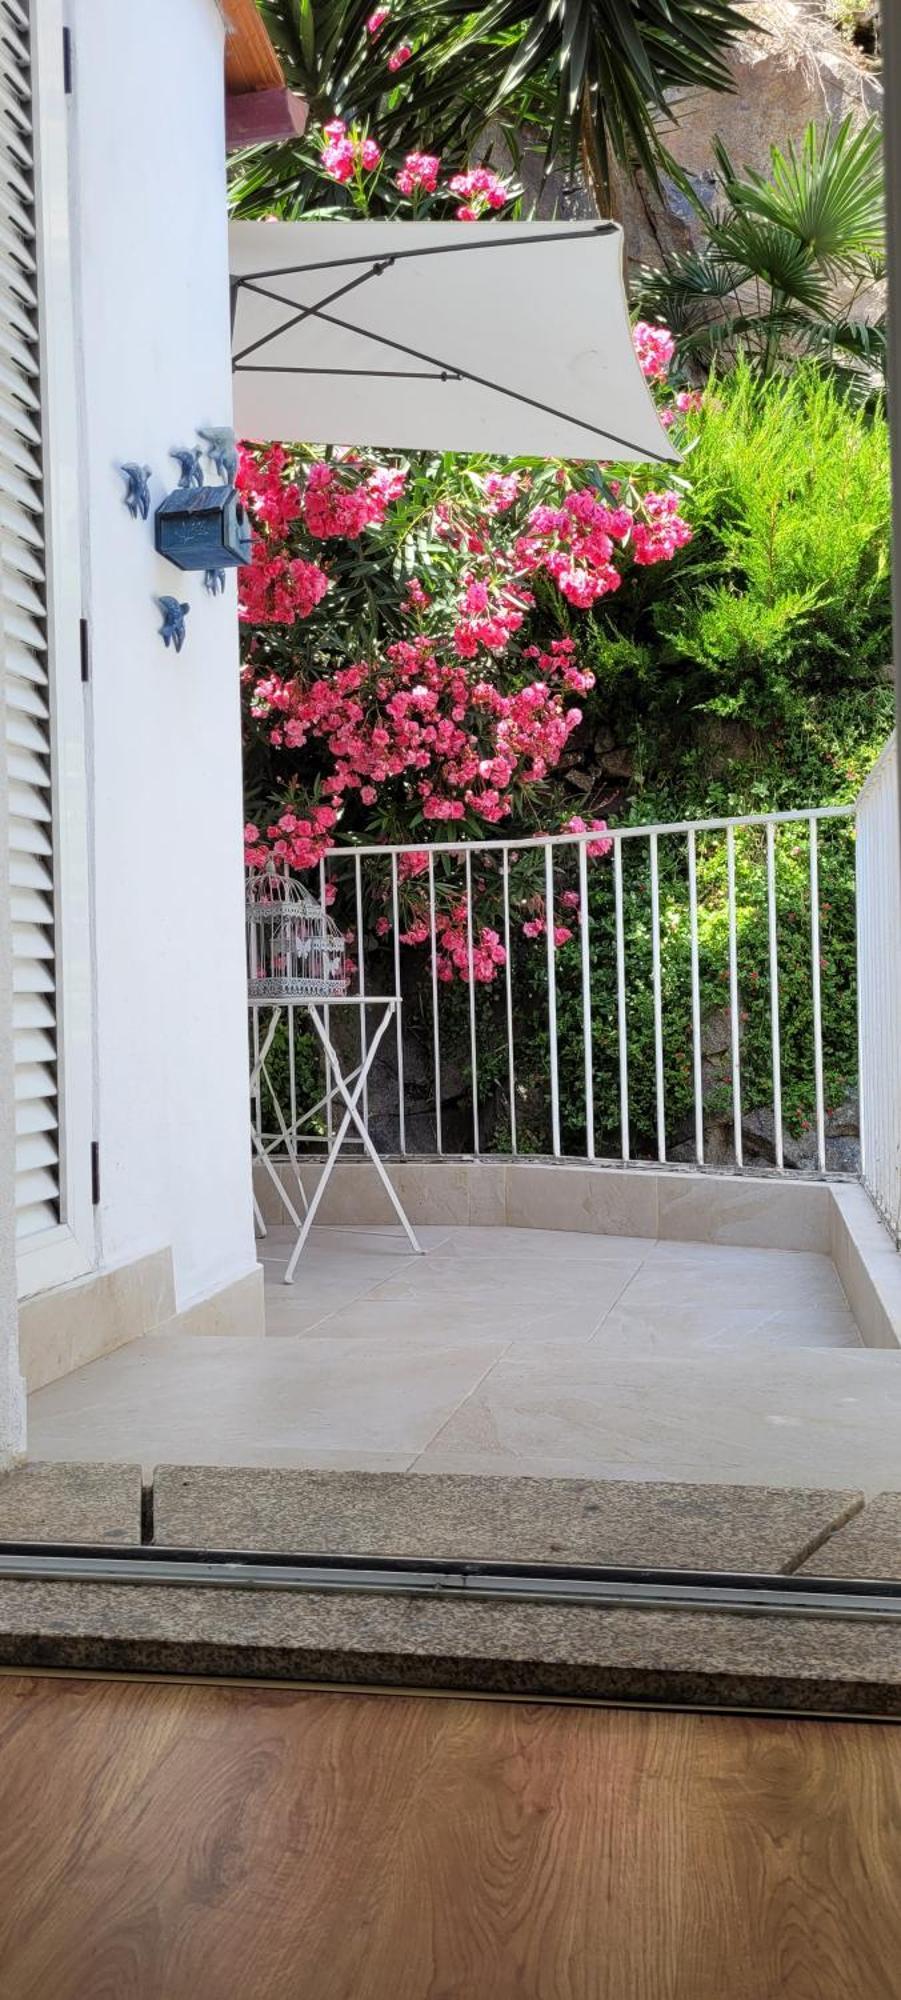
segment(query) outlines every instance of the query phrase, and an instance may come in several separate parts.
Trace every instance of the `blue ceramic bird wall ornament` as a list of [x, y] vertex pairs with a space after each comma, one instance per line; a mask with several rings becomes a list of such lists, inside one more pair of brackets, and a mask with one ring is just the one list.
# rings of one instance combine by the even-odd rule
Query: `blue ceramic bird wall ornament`
[[170, 456], [178, 462], [180, 467], [179, 489], [202, 488], [204, 484], [204, 476], [201, 464], [202, 448], [182, 448], [176, 447], [170, 452]]
[[229, 427], [210, 427], [198, 427], [197, 435], [203, 439], [207, 447], [210, 459], [222, 482], [226, 484], [234, 484], [238, 463], [234, 430]]
[[163, 615], [163, 622], [160, 628], [160, 633], [167, 648], [172, 645], [177, 654], [181, 652], [186, 636], [185, 621], [191, 606], [186, 602], [181, 602], [171, 596], [165, 595], [157, 598], [157, 603]]
[[149, 480], [151, 476], [151, 467], [133, 462], [124, 462], [118, 467], [126, 481], [126, 491], [124, 497], [124, 503], [133, 519], [148, 520], [150, 508]]

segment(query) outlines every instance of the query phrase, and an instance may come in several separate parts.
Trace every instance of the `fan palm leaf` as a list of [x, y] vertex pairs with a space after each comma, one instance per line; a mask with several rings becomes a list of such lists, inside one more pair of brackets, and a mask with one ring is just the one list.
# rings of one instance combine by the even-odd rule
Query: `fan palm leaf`
[[706, 366], [722, 352], [743, 348], [766, 374], [808, 351], [840, 372], [854, 371], [869, 393], [882, 384], [885, 357], [884, 318], [851, 317], [836, 285], [853, 277], [855, 303], [877, 284], [884, 258], [884, 216], [881, 165], [881, 136], [874, 120], [854, 132], [847, 120], [837, 127], [808, 127], [799, 149], [772, 150], [771, 179], [749, 169], [740, 177], [721, 141], [715, 142], [719, 204], [712, 212], [687, 188], [707, 239], [701, 252], [669, 259], [659, 271], [642, 273], [638, 290], [642, 309], [670, 322], [684, 359]]

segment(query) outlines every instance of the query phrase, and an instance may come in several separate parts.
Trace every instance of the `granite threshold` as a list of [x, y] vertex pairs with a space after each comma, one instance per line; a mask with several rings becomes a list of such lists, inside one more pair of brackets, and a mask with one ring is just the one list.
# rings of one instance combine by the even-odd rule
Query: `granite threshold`
[[[0, 1668], [198, 1677], [544, 1699], [901, 1719], [901, 1623], [768, 1612], [755, 1614], [449, 1599], [422, 1595], [303, 1592], [41, 1579], [0, 1582]], [[865, 1506], [861, 1495], [714, 1486], [640, 1487], [623, 1482], [468, 1479], [437, 1475], [412, 1483], [387, 1474], [338, 1474], [164, 1466], [155, 1474], [153, 1523], [134, 1468], [25, 1466], [0, 1477], [0, 1543], [92, 1544], [115, 1556], [152, 1538], [156, 1548], [220, 1548], [444, 1557], [763, 1573], [826, 1576], [834, 1543], [836, 1576], [879, 1574], [896, 1544], [901, 1498], [887, 1495]], [[868, 1516], [872, 1507], [873, 1552], [867, 1565]]]

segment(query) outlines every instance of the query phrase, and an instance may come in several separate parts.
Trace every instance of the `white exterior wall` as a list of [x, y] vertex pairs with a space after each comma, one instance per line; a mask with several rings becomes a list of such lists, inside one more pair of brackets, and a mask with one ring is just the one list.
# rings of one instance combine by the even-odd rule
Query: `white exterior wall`
[[[95, 1126], [100, 1145], [99, 1262], [108, 1267], [171, 1244], [179, 1308], [210, 1294], [255, 1267], [249, 1163], [237, 619], [234, 572], [221, 598], [211, 599], [200, 574], [184, 575], [154, 555], [151, 522], [132, 521], [123, 503], [122, 459], [150, 464], [154, 505], [178, 482], [172, 446], [197, 443], [196, 426], [231, 422], [222, 19], [214, 0], [69, 0], [75, 86], [72, 107], [73, 251], [81, 390], [83, 564], [92, 669], [88, 722], [94, 901]], [[191, 602], [182, 655], [163, 647], [156, 596], [163, 593]]]

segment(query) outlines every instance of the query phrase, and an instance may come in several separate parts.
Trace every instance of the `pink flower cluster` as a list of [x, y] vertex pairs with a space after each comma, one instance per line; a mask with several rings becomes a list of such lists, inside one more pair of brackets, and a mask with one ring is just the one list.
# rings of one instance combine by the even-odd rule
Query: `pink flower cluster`
[[[462, 900], [453, 904], [447, 915], [440, 920], [436, 934], [435, 970], [438, 980], [448, 984], [456, 977], [468, 983], [470, 979], [470, 942], [466, 901]], [[471, 969], [473, 983], [487, 984], [493, 981], [499, 968], [506, 964], [506, 952], [496, 929], [483, 925], [472, 938]], [[430, 929], [425, 925], [426, 938]]]
[[481, 481], [481, 489], [488, 504], [489, 511], [494, 515], [500, 515], [507, 512], [516, 502], [528, 482], [521, 473], [515, 471], [506, 475], [494, 472], [485, 475]]
[[404, 43], [393, 50], [388, 59], [387, 66], [389, 72], [395, 73], [401, 68], [412, 58], [413, 50], [410, 44]]
[[357, 128], [348, 129], [345, 122], [335, 119], [323, 128], [323, 145], [321, 155], [322, 168], [327, 177], [342, 185], [349, 183], [360, 171], [373, 172], [381, 165], [382, 151], [375, 140], [362, 134]]
[[379, 6], [368, 18], [366, 24], [367, 31], [371, 37], [377, 36], [383, 26], [390, 16], [390, 8], [386, 6]]
[[[274, 672], [260, 677], [253, 687], [251, 706], [274, 746], [297, 751], [313, 740], [326, 746], [331, 767], [320, 788], [336, 808], [342, 808], [349, 793], [358, 792], [364, 806], [375, 802], [378, 786], [402, 779], [419, 801], [423, 817], [436, 822], [459, 821], [469, 811], [490, 825], [510, 816], [512, 788], [539, 782], [557, 764], [582, 712], [567, 704], [567, 680], [572, 678], [572, 640], [557, 641], [549, 653], [534, 652], [539, 674], [529, 683], [505, 694], [481, 674], [475, 679], [447, 644], [441, 649], [430, 636], [388, 645], [381, 663], [358, 662], [311, 681], [299, 674], [287, 680]], [[591, 685], [592, 676], [580, 676], [580, 686]]]
[[450, 193], [461, 198], [461, 204], [456, 211], [458, 220], [473, 221], [481, 219], [485, 214], [503, 208], [511, 198], [510, 187], [491, 169], [483, 165], [452, 176], [449, 182]]
[[521, 569], [529, 574], [542, 569], [553, 577], [564, 598], [583, 610], [619, 587], [622, 576], [613, 561], [615, 548], [626, 543], [633, 528], [633, 515], [627, 506], [610, 507], [599, 495], [587, 487], [567, 493], [560, 508], [541, 504], [530, 511], [524, 532], [516, 542], [516, 556]]
[[636, 518], [632, 531], [632, 552], [634, 561], [641, 566], [649, 566], [659, 562], [671, 560], [677, 550], [692, 539], [692, 530], [679, 512], [679, 495], [671, 491], [645, 494], [643, 501], [644, 519]]
[[241, 570], [239, 584], [239, 614], [242, 621], [255, 625], [290, 624], [309, 617], [329, 590], [329, 578], [316, 563], [289, 556], [282, 552], [268, 553], [266, 544], [257, 541], [254, 545], [254, 562]]
[[634, 347], [642, 372], [649, 381], [665, 381], [675, 350], [675, 340], [668, 328], [643, 321], [637, 321], [632, 330]]
[[409, 198], [421, 193], [430, 195], [436, 192], [441, 164], [440, 158], [430, 154], [415, 151], [407, 155], [403, 166], [396, 175], [396, 184], [400, 193]]
[[337, 813], [329, 806], [314, 806], [306, 816], [299, 816], [290, 810], [284, 811], [276, 822], [268, 826], [266, 842], [255, 824], [247, 824], [244, 830], [245, 862], [248, 867], [263, 867], [271, 857], [293, 869], [304, 870], [316, 866], [334, 844], [334, 829], [337, 823]]
[[311, 465], [307, 476], [303, 499], [303, 515], [308, 532], [317, 539], [358, 539], [365, 529], [383, 525], [389, 507], [403, 492], [406, 475], [400, 468], [378, 468], [361, 480], [355, 479], [353, 471], [321, 460]]

